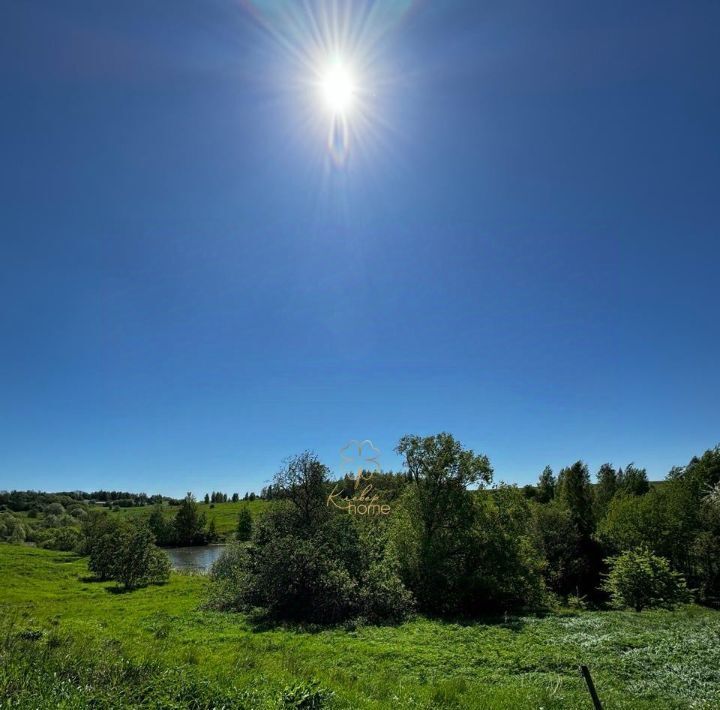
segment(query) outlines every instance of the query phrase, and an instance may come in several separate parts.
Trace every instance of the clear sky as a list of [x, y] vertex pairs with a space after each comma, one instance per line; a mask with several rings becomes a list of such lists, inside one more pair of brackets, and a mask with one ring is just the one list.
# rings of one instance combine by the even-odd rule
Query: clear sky
[[[351, 438], [370, 438], [381, 451], [384, 468], [398, 467], [392, 450], [401, 434], [447, 431], [491, 458], [498, 479], [526, 484], [548, 463], [556, 469], [581, 457], [595, 470], [603, 462], [643, 464], [654, 479], [720, 441], [720, 41], [719, 2], [364, 1], [338, 2], [283, 3], [274, 1], [178, 0], [99, 2], [92, 0], [3, 0], [0, 14], [0, 487], [55, 490], [108, 488], [167, 493], [259, 490], [285, 456], [310, 447], [336, 468], [340, 449]], [[317, 84], [335, 54], [353, 70], [353, 104], [341, 120], [324, 105]]]

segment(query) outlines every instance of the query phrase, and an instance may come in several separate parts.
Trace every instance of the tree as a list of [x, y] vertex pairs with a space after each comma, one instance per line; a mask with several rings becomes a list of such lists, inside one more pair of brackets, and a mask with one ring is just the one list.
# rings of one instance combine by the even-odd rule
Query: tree
[[81, 553], [89, 555], [88, 567], [98, 579], [103, 580], [111, 579], [114, 565], [117, 542], [121, 532], [122, 522], [116, 517], [110, 517], [105, 511], [91, 511], [88, 517], [81, 526], [82, 540], [80, 545]]
[[611, 464], [605, 463], [599, 469], [596, 477], [597, 481], [594, 504], [595, 512], [595, 519], [599, 520], [604, 516], [611, 501], [617, 492], [618, 488], [618, 475]]
[[633, 463], [629, 463], [624, 472], [620, 471], [617, 478], [617, 487], [620, 492], [629, 495], [645, 495], [649, 490], [649, 484], [646, 470], [638, 468]]
[[250, 540], [252, 533], [252, 515], [247, 507], [243, 507], [238, 514], [238, 521], [237, 525], [236, 536], [239, 541], [246, 541]]
[[537, 505], [533, 507], [533, 521], [536, 544], [546, 562], [543, 573], [548, 587], [556, 593], [564, 596], [577, 591], [581, 582], [587, 575], [587, 560], [581, 555], [583, 539], [569, 511], [555, 503], [545, 505]]
[[197, 504], [192, 493], [188, 492], [177, 511], [174, 523], [177, 541], [179, 545], [190, 545], [205, 544], [205, 539], [204, 531], [206, 520], [206, 516], [204, 512], [200, 512]]
[[599, 576], [602, 570], [603, 552], [594, 537], [595, 526], [593, 511], [593, 495], [588, 468], [582, 461], [578, 461], [571, 466], [563, 469], [558, 476], [557, 502], [561, 510], [565, 510], [577, 532], [575, 549], [571, 567], [565, 573], [565, 583], [569, 586], [563, 593], [575, 592], [573, 593], [592, 594], [596, 593], [600, 580]]
[[551, 467], [547, 465], [540, 475], [537, 487], [537, 494], [536, 498], [539, 503], [548, 503], [555, 497], [556, 487], [556, 480]]
[[152, 532], [158, 545], [169, 545], [173, 544], [175, 536], [175, 527], [167, 521], [164, 516], [161, 503], [154, 505], [148, 520], [148, 527]]
[[693, 538], [698, 527], [698, 508], [689, 492], [684, 486], [671, 482], [660, 488], [654, 488], [645, 496], [625, 495], [615, 497], [610, 504], [606, 515], [598, 525], [597, 536], [611, 553], [618, 553], [645, 546], [655, 554], [668, 558], [676, 569], [690, 572], [690, 554]]
[[593, 529], [593, 519], [592, 506], [593, 500], [588, 467], [581, 461], [577, 461], [572, 466], [562, 469], [558, 477], [557, 495], [560, 505], [569, 511], [579, 530], [585, 534], [590, 534]]
[[210, 497], [208, 493], [205, 493], [204, 498], [204, 502], [205, 504], [209, 504], [210, 500]]
[[472, 550], [477, 513], [473, 495], [466, 489], [470, 485], [484, 485], [492, 481], [492, 469], [487, 457], [466, 449], [448, 433], [428, 437], [406, 436], [401, 438], [396, 451], [404, 457], [408, 486], [395, 513], [392, 532], [393, 548], [402, 580], [415, 596], [421, 608], [431, 612], [454, 613], [466, 602], [472, 570], [469, 556]]
[[374, 620], [404, 617], [412, 608], [412, 598], [402, 584], [393, 565], [378, 552], [375, 543], [380, 531], [369, 522], [373, 534], [363, 537], [363, 524], [347, 513], [331, 510], [327, 504], [328, 487], [327, 469], [311, 451], [286, 459], [271, 488], [282, 500], [262, 516], [253, 527], [250, 545], [231, 545], [210, 571], [209, 604], [213, 608], [239, 610], [262, 608], [270, 618], [330, 623], [360, 615]]
[[127, 589], [131, 589], [149, 583], [159, 583], [167, 581], [170, 571], [170, 563], [167, 555], [156, 547], [154, 543], [154, 535], [146, 525], [140, 524], [128, 524], [121, 529], [120, 535], [115, 538], [114, 551], [114, 559], [111, 569], [111, 577]]
[[25, 541], [27, 532], [21, 521], [9, 512], [2, 512], [0, 515], [0, 540], [15, 543], [21, 543]]
[[613, 605], [619, 608], [633, 608], [637, 613], [646, 608], [673, 608], [679, 604], [689, 602], [691, 598], [682, 575], [672, 570], [667, 559], [654, 555], [646, 548], [641, 547], [635, 550], [630, 550], [617, 557], [606, 560], [610, 570], [603, 584], [603, 589], [610, 594]]
[[232, 494], [232, 502], [235, 503], [239, 501], [239, 494], [236, 492]]
[[314, 453], [306, 451], [283, 461], [283, 466], [275, 477], [275, 487], [292, 505], [290, 510], [295, 519], [295, 529], [303, 534], [311, 535], [317, 528], [329, 515], [329, 509], [326, 503], [327, 491], [327, 486], [329, 482], [327, 467], [322, 464]]

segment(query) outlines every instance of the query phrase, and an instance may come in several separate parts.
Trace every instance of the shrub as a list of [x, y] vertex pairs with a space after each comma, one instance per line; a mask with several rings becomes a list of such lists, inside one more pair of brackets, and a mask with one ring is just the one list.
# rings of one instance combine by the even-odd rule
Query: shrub
[[687, 589], [684, 578], [678, 573], [671, 570], [668, 560], [652, 554], [647, 548], [640, 548], [623, 553], [615, 558], [606, 560], [610, 569], [602, 588], [610, 594], [613, 605], [618, 608], [631, 608], [638, 612], [646, 608], [671, 608], [691, 600], [691, 596]]
[[81, 540], [81, 536], [80, 532], [73, 528], [58, 528], [49, 539], [42, 543], [42, 547], [54, 550], [63, 551], [75, 551], [79, 547]]
[[120, 535], [115, 538], [114, 547], [114, 558], [110, 572], [112, 578], [129, 589], [150, 583], [159, 583], [167, 581], [170, 571], [170, 564], [167, 555], [155, 546], [153, 534], [146, 525], [129, 525], [122, 530]]
[[88, 568], [101, 580], [113, 579], [129, 589], [150, 583], [161, 583], [168, 580], [170, 572], [170, 562], [166, 554], [155, 546], [153, 533], [146, 524], [139, 522], [125, 522], [103, 516], [93, 516], [92, 520], [88, 521], [85, 531], [86, 536], [85, 547], [89, 555]]
[[276, 478], [276, 491], [284, 500], [262, 516], [254, 527], [250, 545], [230, 545], [211, 570], [208, 603], [211, 608], [237, 610], [261, 609], [271, 618], [334, 624], [361, 615], [377, 621], [402, 619], [413, 607], [411, 598], [391, 564], [380, 565], [375, 546], [369, 542], [371, 537], [349, 514], [330, 511], [326, 504], [326, 468], [308, 452], [288, 461], [285, 468]]
[[0, 515], [0, 540], [15, 543], [20, 543], [26, 541], [26, 530], [21, 521], [9, 512], [2, 512]]

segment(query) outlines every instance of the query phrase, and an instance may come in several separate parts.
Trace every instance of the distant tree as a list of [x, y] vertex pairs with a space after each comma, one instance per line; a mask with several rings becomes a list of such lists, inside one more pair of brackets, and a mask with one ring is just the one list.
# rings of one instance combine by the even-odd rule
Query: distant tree
[[206, 514], [199, 511], [198, 506], [192, 493], [188, 492], [176, 514], [174, 525], [178, 544], [183, 545], [192, 545], [203, 544], [206, 542], [204, 532], [206, 521]]
[[0, 540], [15, 543], [21, 543], [25, 541], [27, 533], [25, 527], [20, 520], [8, 511], [0, 513]]
[[618, 490], [618, 475], [611, 464], [607, 463], [601, 465], [596, 477], [597, 481], [594, 498], [595, 516], [596, 520], [600, 520], [606, 514], [608, 506]]
[[210, 502], [210, 497], [208, 493], [205, 493], [204, 498], [204, 503], [207, 504]]
[[161, 504], [155, 504], [148, 520], [148, 526], [152, 532], [158, 545], [172, 545], [175, 540], [175, 527], [165, 519]]
[[630, 495], [645, 495], [649, 490], [649, 484], [646, 470], [637, 467], [632, 463], [626, 467], [624, 472], [620, 472], [617, 479], [617, 486], [620, 492]]
[[236, 492], [232, 494], [232, 502], [235, 503], [239, 501], [239, 494]]
[[238, 514], [238, 521], [237, 525], [236, 536], [239, 541], [249, 541], [252, 535], [252, 515], [247, 507], [243, 507]]
[[55, 502], [48, 505], [45, 510], [46, 514], [58, 516], [62, 515], [65, 511], [65, 510], [62, 504], [58, 502]]
[[551, 467], [547, 465], [540, 475], [537, 487], [537, 494], [536, 498], [539, 503], [548, 503], [555, 497], [556, 487], [557, 483]]
[[631, 608], [638, 612], [648, 608], [673, 608], [679, 604], [689, 602], [691, 598], [682, 575], [672, 570], [667, 559], [654, 555], [646, 548], [640, 548], [622, 553], [619, 557], [606, 560], [610, 570], [602, 588], [610, 594], [613, 605], [619, 608]]
[[209, 523], [206, 535], [207, 541], [211, 543], [218, 541], [218, 535], [216, 529], [216, 525], [215, 520], [216, 519], [212, 518]]
[[585, 534], [590, 534], [593, 530], [593, 499], [588, 468], [581, 460], [569, 467], [562, 469], [558, 477], [557, 490], [557, 497], [560, 505], [569, 511], [579, 530]]
[[73, 527], [57, 528], [49, 539], [42, 543], [41, 547], [62, 551], [74, 551], [79, 548], [81, 540], [81, 533]]

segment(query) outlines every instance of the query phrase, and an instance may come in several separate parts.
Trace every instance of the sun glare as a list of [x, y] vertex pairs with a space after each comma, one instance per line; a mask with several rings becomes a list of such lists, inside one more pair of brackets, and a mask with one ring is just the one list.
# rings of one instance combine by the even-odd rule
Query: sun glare
[[321, 92], [326, 107], [334, 114], [345, 115], [352, 107], [357, 89], [352, 72], [339, 61], [328, 68], [321, 81]]

